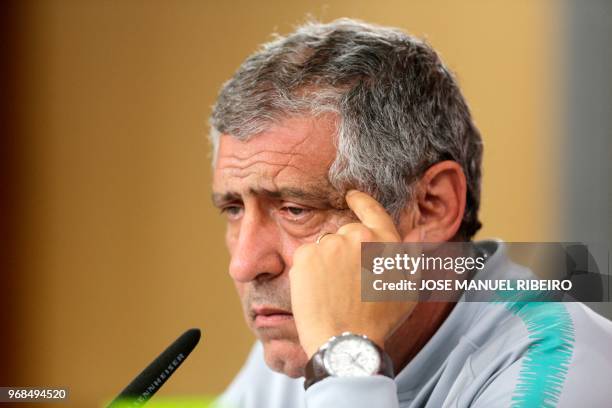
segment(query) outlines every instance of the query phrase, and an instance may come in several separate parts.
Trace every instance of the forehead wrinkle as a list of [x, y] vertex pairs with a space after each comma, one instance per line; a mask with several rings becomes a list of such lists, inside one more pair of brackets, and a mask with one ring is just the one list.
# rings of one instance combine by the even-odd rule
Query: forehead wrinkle
[[[275, 198], [289, 196], [302, 199], [323, 202], [332, 203], [335, 208], [346, 206], [343, 194], [335, 190], [328, 179], [329, 167], [333, 161], [335, 154], [327, 155], [328, 145], [318, 147], [313, 144], [315, 135], [310, 128], [305, 134], [298, 130], [292, 136], [291, 141], [283, 137], [275, 142], [273, 141], [252, 145], [253, 154], [247, 146], [230, 142], [222, 152], [217, 163], [217, 170], [220, 175], [218, 188], [222, 190], [226, 188], [238, 188], [242, 195], [257, 195]], [[233, 177], [244, 179], [237, 185], [233, 185]], [[307, 187], [311, 187], [315, 185], [314, 191]], [[292, 184], [299, 188], [291, 188], [291, 184]], [[283, 185], [287, 186], [279, 189], [276, 188]], [[285, 141], [279, 147], [281, 140]], [[268, 148], [277, 148], [272, 151]], [[255, 138], [249, 140], [256, 142]]]
[[289, 153], [296, 154], [296, 150], [298, 149], [309, 140], [311, 136], [310, 134], [306, 134], [303, 138], [292, 146], [289, 152]]
[[[229, 176], [246, 177], [252, 174], [255, 174], [262, 177], [276, 178], [283, 171], [289, 168], [293, 169], [301, 173], [307, 173], [305, 170], [293, 164], [281, 163], [274, 163], [263, 161], [258, 161], [252, 163], [247, 166], [225, 166], [221, 169], [221, 172]], [[251, 169], [252, 165], [261, 164], [269, 165], [271, 168], [262, 170], [260, 169]]]
[[313, 201], [323, 201], [327, 199], [331, 192], [323, 186], [316, 185], [312, 185], [309, 187], [281, 187], [275, 190], [263, 188], [252, 188], [248, 190], [253, 194], [265, 196], [278, 199], [295, 198], [303, 199]]
[[253, 153], [246, 153], [243, 155], [240, 154], [240, 151], [234, 150], [225, 155], [220, 157], [219, 159], [232, 160], [230, 159], [239, 160], [248, 160], [263, 154], [282, 155], [284, 156], [289, 155], [304, 155], [303, 153], [297, 152], [293, 149], [288, 151], [282, 150], [271, 150], [267, 149], [263, 150]]
[[[243, 156], [239, 155], [240, 149], [232, 149], [231, 155], [241, 160], [246, 159], [259, 154], [271, 153], [276, 154], [300, 154], [295, 151], [311, 138], [311, 132], [308, 131], [299, 139], [294, 132], [287, 128], [274, 126], [266, 131], [269, 132], [273, 130], [276, 131], [289, 130], [290, 137], [288, 141], [287, 138], [283, 137], [284, 141], [283, 146], [287, 149], [279, 150], [270, 149], [267, 144], [260, 145], [261, 150], [255, 153], [247, 153]], [[249, 143], [253, 144], [253, 143], [257, 144], [258, 135], [254, 135], [244, 140], [239, 139], [229, 134], [222, 134], [221, 139], [225, 137], [232, 139], [240, 145]], [[267, 132], [265, 131], [261, 133]]]
[[293, 168], [300, 171], [304, 171], [294, 164], [292, 164], [293, 161], [306, 155], [299, 153], [280, 153], [279, 155], [287, 156], [279, 161], [280, 157], [276, 157], [262, 158], [258, 157], [260, 154], [269, 152], [260, 152], [246, 158], [242, 158], [234, 154], [229, 156], [219, 157], [218, 166], [221, 170], [230, 169], [246, 169], [254, 165], [262, 164], [266, 165]]

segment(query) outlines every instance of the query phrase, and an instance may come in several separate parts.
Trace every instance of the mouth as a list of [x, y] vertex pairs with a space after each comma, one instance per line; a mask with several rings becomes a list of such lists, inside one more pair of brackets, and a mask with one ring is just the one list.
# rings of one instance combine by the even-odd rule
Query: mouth
[[256, 328], [262, 328], [275, 327], [293, 321], [293, 314], [288, 311], [277, 308], [265, 306], [258, 306], [256, 307], [252, 307], [251, 314], [252, 319]]

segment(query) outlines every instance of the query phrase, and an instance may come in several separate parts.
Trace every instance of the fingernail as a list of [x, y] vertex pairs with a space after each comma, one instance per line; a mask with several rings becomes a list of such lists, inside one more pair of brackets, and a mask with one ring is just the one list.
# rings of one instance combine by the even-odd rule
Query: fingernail
[[358, 190], [353, 189], [349, 190], [346, 194], [346, 197], [348, 197], [358, 192]]

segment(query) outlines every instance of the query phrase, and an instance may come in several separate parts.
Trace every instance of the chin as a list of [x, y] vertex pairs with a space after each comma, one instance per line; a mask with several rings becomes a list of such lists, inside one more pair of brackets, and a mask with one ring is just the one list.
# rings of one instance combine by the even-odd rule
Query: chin
[[304, 376], [304, 368], [308, 360], [306, 353], [298, 342], [288, 339], [269, 339], [261, 338], [264, 349], [264, 357], [267, 365], [273, 370], [286, 375], [292, 378], [298, 378]]

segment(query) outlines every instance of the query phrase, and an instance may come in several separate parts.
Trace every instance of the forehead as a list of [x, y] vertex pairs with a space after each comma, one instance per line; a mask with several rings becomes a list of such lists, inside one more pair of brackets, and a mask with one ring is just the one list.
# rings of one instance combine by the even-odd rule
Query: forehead
[[310, 185], [321, 187], [325, 184], [329, 185], [327, 178], [327, 172], [335, 157], [336, 151], [334, 143], [335, 125], [332, 117], [323, 116], [316, 118], [308, 117], [290, 118], [272, 126], [265, 131], [244, 141], [239, 140], [231, 135], [223, 134], [220, 138], [215, 167], [213, 185], [214, 190], [219, 191], [233, 190], [239, 192], [251, 189], [272, 189], [297, 187], [306, 188]]

